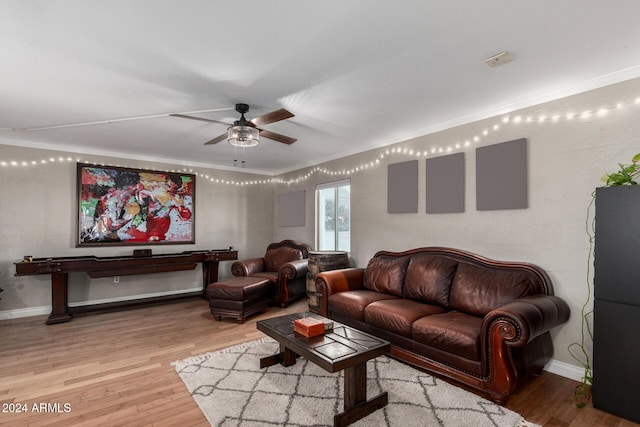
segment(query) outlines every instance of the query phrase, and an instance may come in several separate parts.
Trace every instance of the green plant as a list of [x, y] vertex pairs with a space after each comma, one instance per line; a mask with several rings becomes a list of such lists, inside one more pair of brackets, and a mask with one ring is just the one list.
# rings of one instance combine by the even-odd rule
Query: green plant
[[[587, 217], [585, 223], [585, 229], [588, 237], [589, 247], [587, 262], [587, 296], [585, 302], [582, 307], [581, 314], [582, 321], [581, 326], [581, 341], [578, 343], [573, 343], [568, 346], [568, 352], [573, 358], [583, 366], [584, 374], [580, 383], [576, 386], [572, 400], [578, 408], [584, 407], [591, 397], [591, 391], [593, 376], [590, 358], [586, 348], [586, 341], [587, 335], [593, 343], [593, 334], [589, 323], [589, 319], [592, 315], [593, 311], [589, 309], [591, 301], [592, 291], [591, 271], [593, 250], [595, 239], [595, 216], [591, 214], [595, 200], [595, 190], [587, 208]], [[574, 353], [575, 350], [579, 350], [579, 354]]]
[[603, 175], [602, 180], [606, 186], [638, 185], [637, 179], [640, 179], [640, 152], [632, 158], [632, 163], [628, 165], [619, 164], [620, 169], [616, 172]]

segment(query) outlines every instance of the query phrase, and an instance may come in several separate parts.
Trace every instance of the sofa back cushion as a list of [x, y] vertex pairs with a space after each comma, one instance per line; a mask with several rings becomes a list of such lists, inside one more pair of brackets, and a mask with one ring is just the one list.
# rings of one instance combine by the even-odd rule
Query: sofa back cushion
[[488, 267], [482, 267], [468, 263], [460, 262], [452, 282], [450, 300], [452, 308], [466, 313], [483, 316], [492, 310], [521, 297], [534, 293], [534, 286], [524, 273], [512, 270]]
[[407, 268], [409, 261], [409, 257], [399, 257], [380, 255], [372, 258], [369, 262], [365, 270], [364, 279], [364, 287], [369, 290], [380, 292], [400, 297], [402, 297], [403, 284]]
[[440, 255], [428, 253], [421, 253], [411, 256], [407, 269], [403, 292], [403, 297], [426, 303], [439, 305], [448, 309], [450, 305], [450, 296], [451, 284], [458, 265], [457, 261]]
[[265, 271], [277, 272], [286, 263], [303, 259], [302, 253], [300, 250], [288, 247], [280, 247], [280, 248], [267, 249], [264, 259]]

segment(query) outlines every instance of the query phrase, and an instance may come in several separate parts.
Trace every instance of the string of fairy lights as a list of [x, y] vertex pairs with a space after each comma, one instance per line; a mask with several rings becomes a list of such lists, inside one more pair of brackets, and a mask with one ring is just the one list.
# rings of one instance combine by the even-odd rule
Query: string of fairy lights
[[[563, 114], [538, 113], [537, 115], [505, 114], [497, 117], [495, 122], [487, 126], [465, 139], [445, 144], [432, 145], [427, 149], [420, 149], [407, 146], [400, 146], [378, 149], [371, 159], [348, 168], [334, 169], [320, 166], [310, 167], [307, 172], [296, 177], [287, 179], [279, 177], [274, 177], [259, 179], [239, 180], [217, 177], [209, 172], [205, 173], [189, 168], [165, 169], [164, 172], [195, 174], [205, 181], [213, 184], [239, 186], [269, 185], [278, 184], [290, 185], [304, 182], [310, 179], [315, 175], [323, 175], [333, 177], [347, 177], [376, 168], [387, 158], [402, 156], [406, 158], [424, 158], [448, 154], [467, 149], [481, 142], [510, 125], [514, 126], [524, 124], [554, 124], [562, 122], [574, 122], [578, 123], [594, 119], [604, 118], [618, 111], [622, 111], [631, 107], [640, 107], [640, 96], [631, 101], [621, 102], [604, 107], [577, 112], [569, 111]], [[59, 156], [33, 160], [0, 160], [0, 168], [21, 167], [34, 167], [53, 164], [76, 162], [91, 164], [98, 166], [105, 166], [128, 167], [140, 169], [140, 166], [108, 165], [79, 157]], [[142, 168], [149, 170], [160, 170], [157, 168]]]

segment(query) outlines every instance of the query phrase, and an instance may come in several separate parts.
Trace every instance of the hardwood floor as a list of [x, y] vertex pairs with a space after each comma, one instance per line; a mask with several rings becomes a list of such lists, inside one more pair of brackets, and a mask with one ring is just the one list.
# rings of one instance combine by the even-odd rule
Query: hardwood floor
[[[0, 426], [130, 426], [202, 426], [209, 425], [172, 366], [171, 362], [262, 337], [255, 327], [256, 320], [306, 310], [306, 301], [297, 302], [285, 310], [271, 307], [265, 313], [251, 317], [242, 326], [228, 318], [218, 323], [210, 316], [208, 305], [204, 300], [189, 300], [177, 303], [117, 312], [80, 316], [67, 323], [47, 326], [44, 316], [0, 321]], [[545, 372], [511, 397], [507, 407], [521, 414], [529, 421], [548, 426], [599, 426], [624, 427], [638, 425], [593, 408], [590, 404], [579, 410], [569, 401], [577, 382]]]

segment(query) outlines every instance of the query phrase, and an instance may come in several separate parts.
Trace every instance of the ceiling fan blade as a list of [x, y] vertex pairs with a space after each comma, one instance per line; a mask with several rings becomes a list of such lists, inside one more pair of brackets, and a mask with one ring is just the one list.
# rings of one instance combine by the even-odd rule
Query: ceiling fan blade
[[199, 117], [186, 115], [182, 114], [170, 114], [171, 117], [175, 117], [188, 119], [202, 121], [206, 122], [222, 124], [227, 126], [231, 126], [232, 125], [225, 122], [224, 122], [212, 119], [203, 118]]
[[284, 120], [289, 118], [294, 117], [294, 114], [285, 109], [281, 108], [282, 109], [276, 110], [271, 112], [255, 118], [249, 121], [258, 126]]
[[266, 138], [279, 142], [287, 144], [292, 144], [298, 140], [294, 138], [293, 138], [273, 132], [261, 129], [259, 131], [260, 136]]
[[227, 133], [224, 133], [213, 139], [205, 143], [204, 145], [209, 145], [216, 144], [226, 139], [227, 137]]

